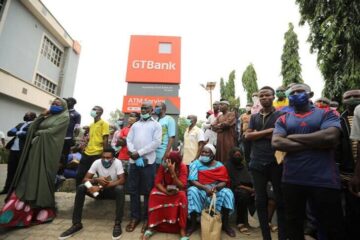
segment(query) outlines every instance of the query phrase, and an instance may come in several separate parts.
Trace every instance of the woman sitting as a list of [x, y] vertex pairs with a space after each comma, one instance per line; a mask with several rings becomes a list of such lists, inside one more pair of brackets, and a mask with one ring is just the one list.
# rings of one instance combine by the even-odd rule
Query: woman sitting
[[221, 162], [215, 160], [216, 148], [211, 144], [206, 144], [202, 150], [199, 159], [191, 163], [190, 168], [189, 180], [192, 186], [188, 190], [188, 210], [191, 220], [190, 226], [187, 232], [187, 236], [190, 236], [197, 228], [197, 218], [205, 207], [210, 204], [210, 199], [215, 192], [217, 200], [216, 203], [216, 210], [222, 214], [222, 229], [231, 237], [235, 237], [236, 235], [234, 231], [229, 224], [229, 215], [234, 209], [234, 196], [232, 192], [228, 187], [230, 181], [227, 170]]
[[148, 239], [153, 235], [155, 231], [173, 233], [180, 233], [181, 237], [180, 240], [187, 240], [186, 233], [187, 211], [187, 199], [185, 190], [187, 182], [187, 173], [188, 173], [186, 165], [182, 163], [182, 159], [179, 152], [172, 151], [169, 155], [169, 158], [159, 168], [155, 180], [155, 186], [152, 190], [149, 197], [148, 227], [143, 236], [143, 240]]

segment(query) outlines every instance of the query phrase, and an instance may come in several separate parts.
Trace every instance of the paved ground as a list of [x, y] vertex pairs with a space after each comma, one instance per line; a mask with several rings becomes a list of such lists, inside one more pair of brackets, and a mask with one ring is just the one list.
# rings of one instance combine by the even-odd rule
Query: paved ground
[[[71, 226], [71, 216], [73, 207], [73, 203], [75, 194], [71, 193], [58, 192], [56, 195], [56, 199], [58, 211], [58, 216], [52, 223], [35, 226], [23, 229], [8, 230], [0, 229], [0, 239], [13, 240], [21, 240], [25, 239], [29, 240], [56, 239], [64, 231]], [[69, 239], [111, 239], [115, 206], [114, 201], [108, 200], [94, 200], [90, 198], [87, 198], [85, 204], [83, 214], [83, 222], [84, 228], [82, 232]], [[122, 239], [140, 239], [141, 235], [140, 230], [141, 226], [139, 225], [133, 233], [127, 233], [124, 229], [129, 220], [129, 199], [127, 195], [127, 199], [125, 207], [125, 217], [123, 223], [123, 234]], [[261, 239], [260, 228], [253, 228], [250, 236], [247, 236], [238, 232], [235, 239], [241, 239], [246, 240]], [[159, 240], [174, 240], [179, 239], [179, 236], [175, 234], [170, 234], [158, 233], [150, 239]], [[6, 165], [0, 163], [0, 190], [4, 184], [6, 175]], [[199, 231], [196, 231], [191, 237], [192, 240], [201, 240]], [[258, 226], [258, 222], [254, 218], [250, 218], [250, 224], [253, 226]], [[222, 233], [222, 239], [225, 240], [233, 239]], [[0, 198], [0, 203], [4, 202], [4, 197], [2, 194]], [[273, 239], [277, 239], [276, 234], [273, 234]], [[232, 227], [235, 227], [234, 222]]]

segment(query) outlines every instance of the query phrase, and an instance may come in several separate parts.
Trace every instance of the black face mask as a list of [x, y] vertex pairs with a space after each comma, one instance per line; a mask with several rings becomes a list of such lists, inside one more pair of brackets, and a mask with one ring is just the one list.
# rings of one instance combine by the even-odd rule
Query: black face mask
[[241, 157], [234, 157], [231, 159], [233, 164], [239, 166], [243, 166], [243, 158]]

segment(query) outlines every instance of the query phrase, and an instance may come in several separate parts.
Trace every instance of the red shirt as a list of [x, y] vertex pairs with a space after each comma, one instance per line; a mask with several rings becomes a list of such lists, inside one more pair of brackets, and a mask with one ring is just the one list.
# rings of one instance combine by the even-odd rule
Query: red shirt
[[[128, 153], [128, 149], [126, 145], [124, 146], [123, 146], [119, 152], [118, 159], [123, 160], [129, 160], [130, 157]], [[127, 136], [130, 130], [130, 126], [128, 126], [121, 129], [120, 134], [119, 133], [120, 138], [126, 139]]]

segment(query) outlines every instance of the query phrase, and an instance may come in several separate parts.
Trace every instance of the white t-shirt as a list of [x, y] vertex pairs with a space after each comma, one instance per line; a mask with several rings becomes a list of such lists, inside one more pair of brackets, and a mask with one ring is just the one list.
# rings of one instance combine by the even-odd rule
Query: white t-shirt
[[97, 159], [92, 165], [88, 171], [91, 174], [96, 174], [100, 177], [106, 177], [110, 176], [111, 177], [111, 181], [117, 180], [118, 179], [117, 176], [123, 174], [124, 172], [122, 164], [122, 162], [116, 158], [110, 167], [108, 168], [103, 167], [102, 162], [101, 164], [101, 159]]

